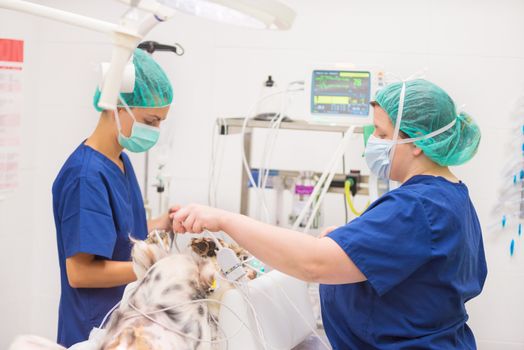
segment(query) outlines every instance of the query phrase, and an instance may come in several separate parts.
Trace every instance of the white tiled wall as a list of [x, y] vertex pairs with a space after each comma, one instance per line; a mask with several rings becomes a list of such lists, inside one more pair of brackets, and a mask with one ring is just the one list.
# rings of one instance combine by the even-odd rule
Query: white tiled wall
[[[206, 202], [213, 119], [219, 117], [244, 115], [258, 97], [261, 82], [270, 74], [282, 85], [293, 80], [307, 79], [307, 69], [318, 63], [347, 62], [363, 65], [379, 65], [404, 77], [427, 66], [427, 77], [445, 88], [479, 122], [483, 135], [477, 158], [455, 170], [468, 185], [483, 225], [487, 226], [494, 218], [490, 216], [501, 181], [501, 170], [511, 156], [506, 145], [511, 125], [509, 116], [514, 100], [524, 93], [524, 47], [522, 43], [524, 4], [521, 0], [373, 0], [287, 0], [299, 13], [293, 30], [284, 33], [246, 30], [181, 15], [155, 29], [148, 38], [165, 43], [180, 42], [187, 52], [181, 57], [166, 53], [154, 54], [172, 79], [175, 92], [175, 104], [169, 117], [173, 143], [170, 164], [173, 176], [172, 202]], [[53, 179], [67, 155], [90, 133], [98, 117], [90, 105], [94, 87], [97, 82], [96, 63], [110, 59], [109, 40], [103, 35], [0, 9], [0, 36], [26, 40], [25, 101], [21, 182], [23, 186], [7, 200], [0, 203], [0, 241], [4, 251], [0, 258], [0, 306], [0, 347], [4, 348], [16, 333], [35, 333], [53, 338], [56, 331], [56, 312], [59, 294], [58, 272], [50, 190]], [[481, 349], [524, 349], [524, 245], [518, 241], [515, 257], [508, 257], [510, 233], [483, 232], [490, 272], [483, 294], [469, 303], [470, 323]], [[322, 170], [339, 138], [327, 135], [281, 132], [272, 166], [296, 169]], [[239, 210], [240, 137], [231, 135], [224, 140], [224, 161], [218, 204], [225, 209]], [[40, 0], [44, 4], [113, 21], [125, 10], [118, 1], [96, 0], [90, 1]], [[343, 220], [342, 200], [331, 194], [325, 204], [326, 224], [341, 224]], [[289, 115], [300, 118], [306, 104], [304, 95], [293, 96]], [[360, 141], [355, 141], [349, 163], [351, 168], [363, 168]], [[264, 133], [255, 134], [256, 153], [260, 154]], [[138, 176], [143, 176], [141, 156], [133, 156]]]

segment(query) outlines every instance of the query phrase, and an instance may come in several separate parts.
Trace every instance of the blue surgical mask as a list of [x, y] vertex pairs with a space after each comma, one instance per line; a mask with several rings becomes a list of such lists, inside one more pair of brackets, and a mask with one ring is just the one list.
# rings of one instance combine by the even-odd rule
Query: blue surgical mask
[[130, 151], [135, 153], [139, 153], [147, 151], [153, 147], [158, 141], [160, 134], [160, 128], [151, 126], [138, 122], [137, 121], [132, 111], [126, 106], [125, 106], [128, 113], [133, 118], [133, 124], [131, 134], [129, 137], [124, 136], [121, 130], [121, 126], [117, 110], [115, 110], [115, 118], [117, 122], [118, 132], [118, 141], [121, 146]]
[[365, 158], [366, 162], [372, 173], [381, 179], [388, 180], [391, 169], [391, 165], [392, 161], [390, 158], [390, 154], [394, 143], [392, 140], [384, 140], [371, 135], [367, 141], [367, 145], [365, 149]]
[[442, 128], [435, 131], [429, 134], [414, 138], [402, 139], [398, 140], [382, 139], [378, 138], [373, 135], [369, 137], [365, 151], [365, 159], [372, 173], [381, 179], [385, 180], [389, 180], [390, 176], [394, 153], [394, 149], [396, 145], [416, 142], [425, 139], [431, 138], [446, 131], [455, 125], [456, 120], [453, 120], [452, 122]]

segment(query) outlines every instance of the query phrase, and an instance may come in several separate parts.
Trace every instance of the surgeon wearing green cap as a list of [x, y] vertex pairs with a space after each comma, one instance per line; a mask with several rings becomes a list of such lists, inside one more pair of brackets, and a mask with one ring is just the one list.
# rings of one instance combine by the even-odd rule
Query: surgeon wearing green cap
[[166, 118], [173, 99], [172, 87], [164, 71], [149, 55], [140, 50], [135, 50], [132, 61], [135, 69], [135, 83], [133, 92], [121, 94], [116, 111], [99, 109], [100, 90], [95, 90], [94, 105], [100, 113], [98, 124], [92, 134], [78, 146], [65, 162], [53, 184], [53, 206], [61, 275], [61, 292], [58, 327], [58, 343], [67, 347], [87, 339], [91, 330], [99, 326], [104, 316], [121, 299], [125, 286], [136, 279], [130, 260], [131, 246], [129, 236], [144, 240], [152, 229], [170, 229], [171, 223], [167, 213], [161, 217], [147, 221], [140, 189], [131, 163], [125, 151], [144, 152], [154, 146], [159, 137], [160, 125]]
[[401, 182], [401, 186], [382, 195], [360, 216], [342, 227], [326, 229], [320, 238], [259, 222], [238, 214], [194, 204], [178, 209], [172, 214], [174, 231], [179, 232], [223, 231], [267, 265], [305, 281], [319, 283], [324, 329], [333, 349], [476, 349], [474, 334], [466, 323], [469, 318], [464, 304], [481, 293], [487, 273], [480, 223], [466, 187], [447, 166], [464, 164], [475, 155], [480, 141], [480, 129], [467, 114], [457, 111], [455, 104], [446, 92], [436, 85], [423, 79], [389, 85], [381, 90], [373, 103], [375, 132], [367, 143], [365, 154], [370, 170], [380, 177]]

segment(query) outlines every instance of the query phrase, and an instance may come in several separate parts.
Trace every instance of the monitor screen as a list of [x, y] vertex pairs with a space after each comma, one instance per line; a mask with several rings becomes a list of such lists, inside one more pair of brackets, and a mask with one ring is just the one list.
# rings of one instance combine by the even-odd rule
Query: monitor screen
[[328, 70], [313, 70], [311, 90], [311, 114], [320, 114], [351, 115], [355, 116], [368, 117], [370, 112], [371, 84], [371, 73], [366, 71]]

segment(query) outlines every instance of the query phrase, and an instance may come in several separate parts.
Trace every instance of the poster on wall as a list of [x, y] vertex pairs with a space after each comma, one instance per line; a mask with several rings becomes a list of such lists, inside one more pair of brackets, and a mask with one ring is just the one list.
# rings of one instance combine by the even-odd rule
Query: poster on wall
[[7, 39], [0, 38], [0, 200], [6, 197], [8, 193], [18, 188], [20, 148], [20, 129], [22, 109], [22, 82], [24, 43], [22, 40]]

